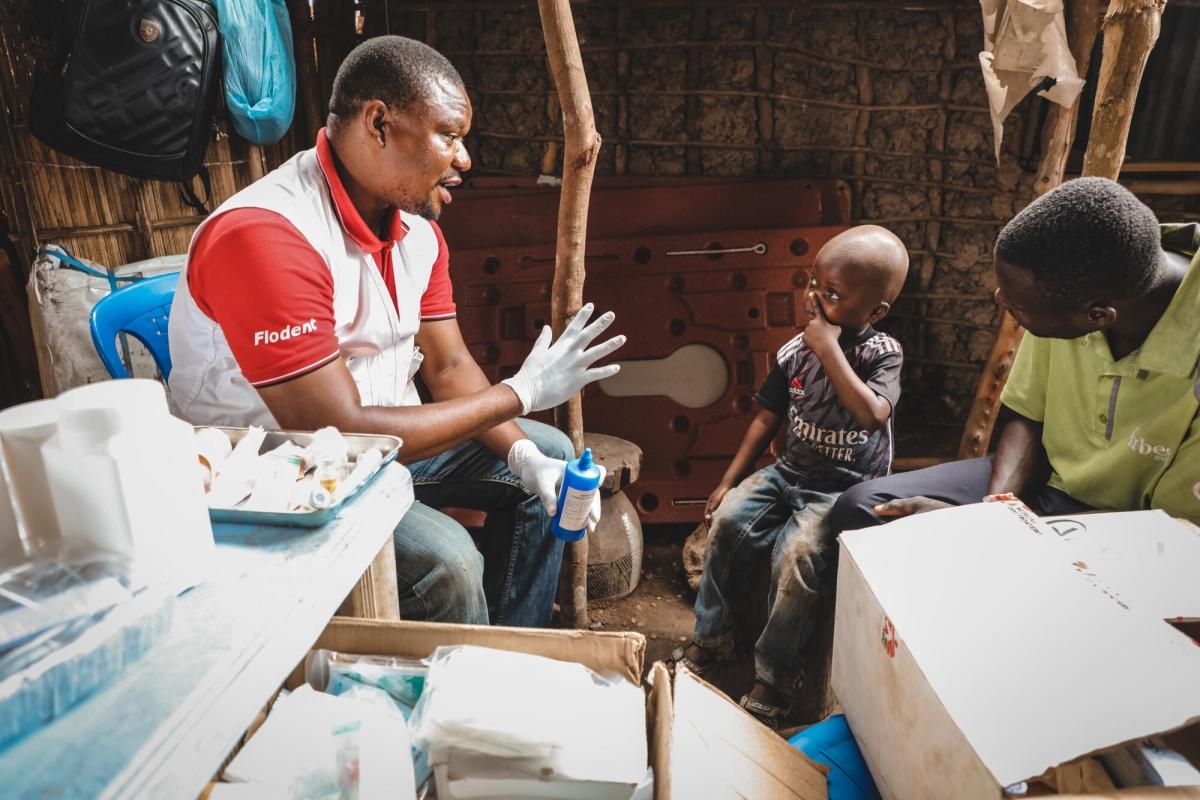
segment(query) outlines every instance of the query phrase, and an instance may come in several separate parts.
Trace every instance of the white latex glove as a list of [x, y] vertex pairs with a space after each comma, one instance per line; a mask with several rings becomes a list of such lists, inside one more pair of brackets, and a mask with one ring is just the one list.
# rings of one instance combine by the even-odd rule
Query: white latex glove
[[587, 323], [593, 310], [593, 303], [585, 304], [569, 323], [557, 341], [551, 344], [551, 327], [544, 326], [530, 353], [517, 373], [501, 382], [511, 387], [522, 403], [522, 414], [551, 409], [564, 403], [587, 384], [616, 374], [620, 367], [616, 364], [590, 369], [591, 364], [617, 350], [626, 340], [625, 335], [618, 335], [590, 349], [588, 345], [611, 324], [615, 316], [612, 312], [607, 312], [589, 325]]
[[[530, 439], [521, 439], [513, 444], [507, 456], [507, 463], [510, 470], [521, 479], [527, 490], [539, 496], [545, 507], [549, 516], [553, 517], [557, 511], [557, 497], [566, 468], [566, 461], [545, 456]], [[588, 514], [587, 529], [589, 534], [594, 531], [601, 514], [601, 494], [597, 490]], [[600, 483], [602, 486], [607, 472], [603, 466], [597, 465], [601, 471]]]

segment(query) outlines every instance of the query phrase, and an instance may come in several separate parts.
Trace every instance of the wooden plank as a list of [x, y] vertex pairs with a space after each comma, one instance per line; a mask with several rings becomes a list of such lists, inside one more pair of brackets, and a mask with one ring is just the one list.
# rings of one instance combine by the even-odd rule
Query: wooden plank
[[349, 597], [351, 614], [356, 617], [386, 620], [400, 620], [395, 551], [394, 541], [389, 537], [351, 592]]

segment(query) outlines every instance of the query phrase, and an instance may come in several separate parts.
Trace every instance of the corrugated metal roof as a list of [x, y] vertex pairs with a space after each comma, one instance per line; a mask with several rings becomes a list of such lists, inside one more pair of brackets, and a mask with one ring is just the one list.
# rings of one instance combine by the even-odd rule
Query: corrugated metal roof
[[[1126, 151], [1128, 161], [1183, 161], [1200, 162], [1200, 7], [1168, 4], [1163, 14], [1159, 39], [1150, 55], [1140, 86]], [[1099, 45], [1094, 53], [1084, 93], [1075, 147], [1081, 153], [1086, 146], [1100, 58]]]

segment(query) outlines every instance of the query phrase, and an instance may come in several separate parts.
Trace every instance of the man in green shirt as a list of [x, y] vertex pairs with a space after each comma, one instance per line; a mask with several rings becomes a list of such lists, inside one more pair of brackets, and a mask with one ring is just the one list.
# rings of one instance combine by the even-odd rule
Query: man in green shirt
[[1200, 229], [1200, 225], [1159, 225], [1152, 211], [1124, 188], [1103, 178], [1082, 178], [1064, 184], [1031, 203], [1001, 230], [995, 249], [996, 299], [1027, 331], [1001, 398], [1009, 416], [993, 455], [863, 482], [841, 495], [829, 518], [836, 532], [879, 524], [889, 518], [978, 501], [989, 494], [1016, 493], [1038, 514], [1063, 514], [1091, 510], [1131, 510], [1156, 508], [1200, 524]]

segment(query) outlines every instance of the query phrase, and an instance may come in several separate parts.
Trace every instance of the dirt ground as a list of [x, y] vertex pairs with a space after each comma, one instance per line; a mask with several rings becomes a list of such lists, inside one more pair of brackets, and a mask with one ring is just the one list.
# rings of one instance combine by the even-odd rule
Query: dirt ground
[[[641, 578], [636, 589], [629, 596], [615, 600], [590, 600], [589, 615], [592, 630], [605, 631], [638, 631], [647, 638], [644, 673], [648, 673], [655, 661], [668, 661], [673, 649], [690, 641], [695, 618], [693, 610], [695, 594], [687, 584], [681, 558], [682, 545], [695, 526], [690, 524], [648, 525], [643, 532], [644, 553]], [[754, 677], [752, 658], [743, 648], [739, 650], [733, 661], [708, 674], [705, 678], [735, 701], [751, 689]], [[790, 724], [781, 733], [785, 738], [801, 728]]]
[[[643, 532], [644, 552], [641, 577], [637, 587], [629, 596], [615, 600], [590, 600], [589, 617], [592, 630], [641, 632], [647, 639], [644, 673], [648, 673], [655, 661], [668, 661], [673, 649], [689, 642], [695, 620], [693, 609], [695, 594], [687, 583], [681, 560], [681, 546], [695, 526], [690, 524], [648, 525]], [[750, 689], [753, 681], [753, 666], [749, 654], [740, 650], [734, 661], [709, 674], [706, 678], [735, 700]]]
[[657, 525], [647, 527], [643, 532], [643, 558], [641, 578], [635, 590], [627, 597], [616, 600], [591, 600], [588, 605], [592, 630], [615, 631], [638, 631], [647, 637], [647, 649], [645, 663], [647, 672], [655, 661], [668, 659], [672, 649], [690, 640], [694, 619], [693, 608], [694, 594], [687, 585], [681, 562], [681, 546], [694, 525]]

